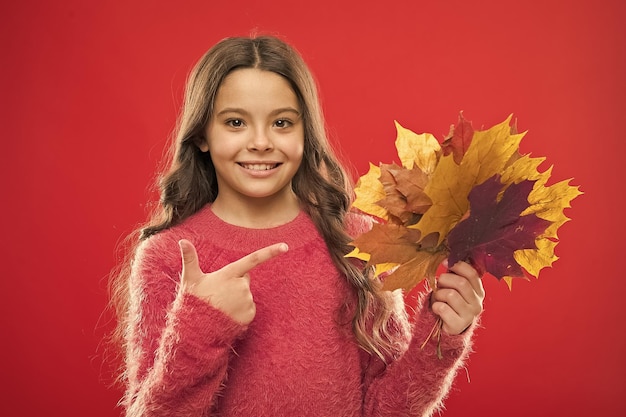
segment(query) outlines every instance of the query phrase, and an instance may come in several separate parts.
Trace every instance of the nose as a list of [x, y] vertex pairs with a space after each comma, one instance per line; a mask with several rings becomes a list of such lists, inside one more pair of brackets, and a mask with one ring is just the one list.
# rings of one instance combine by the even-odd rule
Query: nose
[[258, 129], [253, 132], [248, 145], [248, 149], [254, 151], [267, 151], [273, 149], [273, 144], [269, 133], [264, 129]]

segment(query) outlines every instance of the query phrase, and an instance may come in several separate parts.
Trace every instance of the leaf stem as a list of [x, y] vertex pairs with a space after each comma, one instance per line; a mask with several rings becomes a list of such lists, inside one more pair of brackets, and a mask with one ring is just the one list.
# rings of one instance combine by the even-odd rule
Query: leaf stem
[[438, 359], [444, 359], [441, 350], [441, 330], [443, 323], [442, 319], [438, 318], [426, 339], [419, 348], [423, 349], [430, 340], [435, 336], [437, 340], [437, 345], [436, 350]]

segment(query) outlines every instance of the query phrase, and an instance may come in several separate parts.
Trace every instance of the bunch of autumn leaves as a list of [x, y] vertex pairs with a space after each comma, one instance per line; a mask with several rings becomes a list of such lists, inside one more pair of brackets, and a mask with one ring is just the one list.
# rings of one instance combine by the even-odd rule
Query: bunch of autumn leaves
[[361, 259], [375, 267], [376, 275], [384, 274], [383, 288], [389, 290], [401, 288], [408, 292], [426, 277], [432, 288], [436, 288], [435, 275], [440, 264], [446, 257], [451, 265], [459, 261], [470, 262], [480, 274], [488, 273], [511, 284], [511, 279], [530, 275], [537, 277], [542, 268], [550, 266], [557, 259], [554, 250], [558, 242], [557, 229], [568, 220], [563, 211], [580, 192], [578, 188], [569, 185], [570, 179], [547, 186], [552, 168], [539, 173], [538, 167], [545, 159], [519, 154], [519, 144], [524, 135], [509, 125], [512, 117], [486, 130], [476, 130], [460, 114], [458, 122], [441, 144], [429, 133], [417, 134], [396, 123], [397, 133], [396, 146], [401, 164], [370, 164], [369, 172], [360, 178], [355, 189], [356, 197], [352, 207], [382, 220], [350, 244], [356, 248], [347, 256]]

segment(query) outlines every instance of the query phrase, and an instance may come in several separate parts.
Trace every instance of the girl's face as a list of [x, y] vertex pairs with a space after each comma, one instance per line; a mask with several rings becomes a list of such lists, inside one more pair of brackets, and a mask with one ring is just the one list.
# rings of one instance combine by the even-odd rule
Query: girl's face
[[300, 108], [297, 97], [286, 79], [273, 72], [247, 68], [233, 71], [224, 80], [218, 90], [214, 104], [213, 115], [206, 128], [206, 142], [199, 144], [201, 151], [209, 151], [216, 171], [218, 186], [218, 196], [220, 200], [252, 202], [251, 199], [293, 199], [291, 181], [301, 163], [304, 145], [304, 131]]

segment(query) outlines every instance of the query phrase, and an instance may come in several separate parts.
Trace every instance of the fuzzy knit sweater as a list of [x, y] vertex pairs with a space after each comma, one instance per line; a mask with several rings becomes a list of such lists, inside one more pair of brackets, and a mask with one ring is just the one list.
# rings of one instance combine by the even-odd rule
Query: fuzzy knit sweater
[[[402, 352], [387, 364], [359, 348], [346, 313], [354, 302], [354, 292], [332, 263], [327, 247], [310, 218], [303, 211], [292, 222], [270, 229], [247, 229], [222, 222], [207, 206], [180, 225], [164, 231], [144, 241], [135, 254], [130, 281], [131, 300], [127, 360], [128, 389], [123, 402], [127, 416], [300, 417], [305, 416], [328, 417], [427, 416], [440, 408], [458, 370], [469, 352], [473, 326], [461, 335], [440, 337], [443, 359], [437, 359], [435, 339], [422, 348], [436, 320], [424, 296], [412, 318], [408, 342]], [[181, 257], [177, 241], [183, 238], [190, 240], [196, 246], [201, 269], [206, 272], [214, 271], [255, 250], [277, 242], [287, 242], [289, 251], [251, 270], [251, 289], [257, 308], [255, 319], [245, 328], [204, 301], [180, 289]], [[361, 217], [351, 216], [352, 233], [360, 233], [369, 226]], [[406, 320], [406, 315], [398, 315], [397, 320]]]

